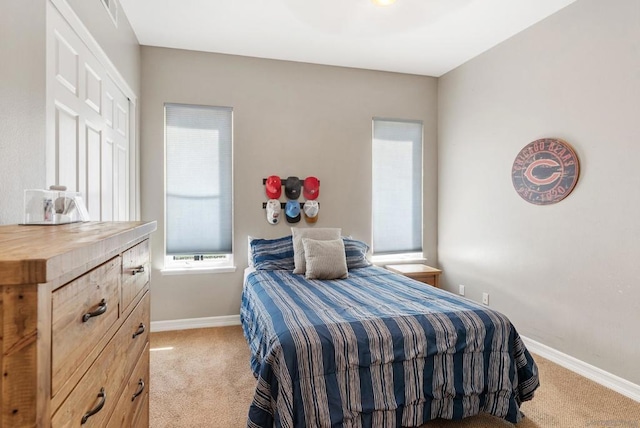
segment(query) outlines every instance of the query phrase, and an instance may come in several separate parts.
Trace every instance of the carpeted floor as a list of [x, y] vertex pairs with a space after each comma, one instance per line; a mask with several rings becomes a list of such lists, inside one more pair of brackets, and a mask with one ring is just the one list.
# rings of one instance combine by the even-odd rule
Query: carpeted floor
[[[252, 399], [255, 382], [249, 367], [249, 351], [239, 326], [152, 333], [151, 338], [150, 412], [152, 428], [226, 428], [245, 427], [247, 411]], [[640, 428], [640, 403], [620, 395], [538, 356], [534, 356], [540, 371], [541, 385], [532, 401], [524, 403], [521, 409], [526, 416], [516, 428]], [[514, 428], [513, 424], [485, 415], [458, 421], [435, 420], [426, 424], [422, 428]]]

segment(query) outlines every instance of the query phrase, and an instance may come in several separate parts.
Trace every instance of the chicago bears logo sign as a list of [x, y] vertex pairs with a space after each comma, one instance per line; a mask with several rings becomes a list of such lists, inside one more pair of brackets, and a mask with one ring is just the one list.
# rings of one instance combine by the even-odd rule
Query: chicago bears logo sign
[[523, 148], [518, 154], [512, 166], [512, 179], [515, 190], [524, 200], [537, 205], [544, 205], [556, 203], [568, 196], [575, 186], [579, 176], [579, 161], [573, 148], [566, 142], [559, 139], [546, 138], [534, 141]]

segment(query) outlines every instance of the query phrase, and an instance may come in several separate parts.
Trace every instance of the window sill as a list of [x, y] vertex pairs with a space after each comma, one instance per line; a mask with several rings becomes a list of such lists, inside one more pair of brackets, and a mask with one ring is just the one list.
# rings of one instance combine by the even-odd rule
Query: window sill
[[425, 257], [417, 256], [409, 256], [395, 255], [393, 256], [373, 256], [371, 260], [372, 263], [377, 266], [382, 266], [390, 264], [401, 264], [424, 263], [428, 261]]
[[211, 266], [207, 267], [182, 267], [166, 268], [159, 270], [163, 276], [168, 275], [178, 275], [201, 274], [208, 274], [231, 273], [236, 272], [236, 266], [224, 266], [216, 267]]

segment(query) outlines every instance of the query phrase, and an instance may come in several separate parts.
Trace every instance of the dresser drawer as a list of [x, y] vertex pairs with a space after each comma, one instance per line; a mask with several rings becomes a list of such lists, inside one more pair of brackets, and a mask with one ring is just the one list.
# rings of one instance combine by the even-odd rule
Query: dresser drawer
[[72, 428], [104, 427], [114, 409], [127, 376], [126, 369], [128, 364], [126, 352], [126, 348], [123, 344], [127, 338], [122, 334], [116, 334], [59, 408], [52, 417], [51, 428]]
[[138, 362], [126, 386], [124, 391], [121, 395], [115, 410], [107, 426], [111, 428], [124, 428], [128, 427], [135, 428], [144, 425], [135, 425], [136, 421], [140, 419], [140, 415], [148, 411], [149, 377], [149, 344], [147, 343], [143, 352], [142, 357]]
[[127, 359], [127, 374], [132, 371], [138, 359], [149, 340], [150, 301], [150, 293], [147, 292], [126, 321], [121, 329], [121, 333], [124, 339], [122, 343]]
[[[56, 412], [52, 420], [52, 428], [65, 427], [104, 427], [120, 398], [120, 394], [126, 382], [139, 361], [146, 358], [148, 365], [148, 354], [144, 355], [143, 351], [148, 342], [149, 292], [144, 297], [83, 377]], [[104, 400], [103, 404], [98, 412], [91, 416], [82, 424], [83, 416], [98, 408]], [[140, 328], [140, 323], [144, 324], [144, 328]], [[103, 391], [105, 396], [100, 396]]]
[[147, 428], [150, 426], [149, 407], [149, 392], [145, 395], [141, 404], [136, 410], [137, 413], [134, 416], [134, 420], [131, 427], [140, 428]]
[[60, 388], [77, 369], [119, 318], [119, 299], [121, 258], [116, 257], [53, 292], [52, 297], [52, 344], [51, 359], [52, 381], [52, 397], [56, 394]]
[[146, 286], [150, 277], [149, 252], [149, 241], [147, 239], [123, 253], [122, 270], [122, 311], [126, 312], [137, 297]]

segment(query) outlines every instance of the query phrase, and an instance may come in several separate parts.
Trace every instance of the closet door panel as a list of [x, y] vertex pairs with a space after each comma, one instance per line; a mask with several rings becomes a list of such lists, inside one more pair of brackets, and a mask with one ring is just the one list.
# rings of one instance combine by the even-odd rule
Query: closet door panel
[[69, 191], [82, 193], [91, 219], [98, 221], [129, 221], [130, 171], [130, 119], [131, 102], [115, 82], [105, 67], [91, 51], [53, 4], [48, 1], [47, 77], [48, 91], [47, 95], [49, 130], [50, 134], [47, 140], [47, 185], [65, 185]]

